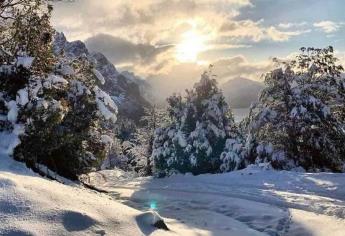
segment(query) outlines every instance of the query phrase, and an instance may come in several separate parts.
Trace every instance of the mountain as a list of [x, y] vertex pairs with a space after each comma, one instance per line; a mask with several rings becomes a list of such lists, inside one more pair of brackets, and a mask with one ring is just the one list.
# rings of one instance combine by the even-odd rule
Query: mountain
[[144, 112], [144, 108], [150, 106], [150, 104], [144, 95], [145, 93], [148, 98], [149, 85], [144, 81], [130, 72], [118, 72], [115, 67], [102, 53], [96, 52], [90, 52], [82, 41], [78, 41], [68, 42], [63, 33], [57, 33], [55, 36], [53, 49], [55, 54], [60, 55], [58, 54], [64, 53], [66, 57], [75, 58], [83, 55], [87, 56], [88, 60], [95, 66], [95, 74], [101, 81], [99, 87], [109, 94], [119, 108], [119, 115], [138, 121]]
[[251, 103], [257, 101], [260, 93], [263, 88], [264, 88], [264, 84], [263, 84], [259, 82], [244, 78], [238, 77], [239, 78], [232, 79], [228, 81], [220, 86], [223, 91], [224, 95], [232, 108], [246, 108], [250, 107]]
[[143, 79], [132, 72], [126, 71], [121, 72], [121, 74], [129, 80], [138, 85], [139, 87], [140, 92], [141, 96], [151, 103], [152, 104], [154, 104], [156, 99], [156, 98], [153, 94], [153, 89], [151, 85], [148, 81]]

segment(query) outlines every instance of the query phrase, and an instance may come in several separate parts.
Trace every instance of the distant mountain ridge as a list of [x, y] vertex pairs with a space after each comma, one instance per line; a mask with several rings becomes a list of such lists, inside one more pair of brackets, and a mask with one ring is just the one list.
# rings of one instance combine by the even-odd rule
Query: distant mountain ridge
[[264, 87], [264, 84], [259, 82], [244, 78], [240, 77], [238, 77], [230, 80], [220, 86], [220, 87], [223, 91], [223, 93], [231, 107], [232, 108], [248, 108], [254, 102], [258, 101], [258, 98], [260, 93]]
[[102, 53], [96, 52], [89, 52], [85, 44], [81, 41], [68, 42], [64, 34], [62, 33], [57, 33], [54, 38], [53, 50], [56, 55], [63, 53], [69, 58], [79, 57], [83, 54], [87, 56], [88, 60], [95, 65], [96, 70], [99, 71], [104, 78], [105, 83], [99, 86], [110, 95], [119, 108], [119, 115], [138, 121], [144, 113], [144, 108], [152, 106], [144, 96], [145, 93], [149, 97], [148, 93], [150, 85], [130, 72], [118, 72], [115, 67]]

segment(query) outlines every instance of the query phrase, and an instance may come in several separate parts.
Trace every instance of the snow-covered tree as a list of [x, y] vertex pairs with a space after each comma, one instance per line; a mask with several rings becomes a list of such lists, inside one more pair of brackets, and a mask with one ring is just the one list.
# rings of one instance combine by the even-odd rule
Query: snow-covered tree
[[80, 59], [79, 63], [74, 62], [73, 65], [74, 74], [64, 76], [55, 72], [48, 74], [48, 78], [37, 78], [31, 80], [27, 89], [29, 96], [25, 105], [20, 109], [19, 118], [21, 122], [26, 124], [25, 135], [21, 135], [21, 144], [16, 147], [14, 155], [16, 159], [24, 161], [34, 168], [37, 168], [37, 164], [43, 164], [62, 175], [72, 178], [79, 174], [87, 172], [92, 168], [98, 168], [107, 155], [107, 151], [112, 141], [103, 125], [105, 121], [116, 122], [116, 106], [110, 97], [95, 85], [95, 80], [91, 72], [92, 67], [88, 64], [87, 60]]
[[2, 113], [6, 118], [1, 128], [10, 130], [20, 137], [13, 153], [14, 158], [26, 162], [31, 168], [42, 172], [43, 165], [64, 176], [73, 178], [94, 168], [99, 168], [109, 149], [112, 141], [108, 127], [116, 121], [117, 108], [110, 96], [98, 87], [97, 75], [87, 57], [83, 55], [78, 58], [70, 59], [61, 55], [54, 55], [52, 49], [52, 29], [50, 25], [50, 16], [52, 9], [45, 1], [35, 0], [26, 0], [22, 1], [4, 1], [8, 2], [15, 2], [17, 5], [7, 5], [8, 9], [1, 8], [0, 14], [10, 16], [5, 22], [4, 26], [5, 32], [0, 32], [1, 36], [11, 40], [1, 45], [0, 62], [0, 85]]
[[160, 109], [155, 105], [145, 108], [144, 113], [140, 121], [142, 127], [137, 130], [135, 137], [136, 142], [141, 146], [143, 155], [142, 155], [146, 160], [145, 175], [152, 175], [152, 160], [151, 162], [152, 146], [153, 146], [155, 130], [165, 122], [165, 118], [166, 116], [165, 112]]
[[145, 176], [152, 175], [152, 166], [151, 155], [155, 129], [160, 126], [165, 120], [166, 115], [163, 109], [158, 109], [155, 105], [145, 108], [144, 114], [141, 118], [139, 123], [135, 124], [133, 120], [120, 116], [119, 120], [115, 126], [115, 135], [116, 133], [115, 143], [119, 144], [117, 147], [113, 148], [110, 156], [106, 161], [105, 166], [108, 168], [116, 167], [124, 170], [137, 172], [141, 176]]
[[297, 167], [302, 167], [307, 171], [324, 170], [343, 171], [345, 148], [344, 150], [345, 133], [341, 126], [342, 122], [336, 114], [344, 101], [339, 85], [343, 83], [341, 76], [342, 67], [336, 64], [336, 59], [333, 55], [333, 47], [324, 49], [302, 48], [302, 53], [294, 60], [282, 63], [280, 68], [274, 70], [267, 74], [265, 78], [266, 87], [261, 94], [259, 103], [252, 108], [250, 117], [249, 132], [247, 139], [247, 146], [249, 162], [270, 162], [273, 167], [280, 169], [291, 169]]
[[40, 0], [5, 0], [0, 7], [0, 19], [3, 18], [3, 30], [0, 34], [0, 44], [4, 55], [3, 55], [1, 63], [11, 64], [14, 60], [18, 64], [23, 66], [32, 60], [31, 71], [37, 73], [42, 72], [46, 72], [50, 70], [54, 59], [53, 58], [51, 50], [51, 42], [53, 31], [50, 22], [51, 13], [53, 9], [51, 5], [48, 4], [48, 1]]
[[193, 90], [187, 90], [186, 96], [174, 95], [168, 98], [168, 111], [171, 121], [170, 125], [156, 129], [152, 157], [154, 164], [154, 170], [157, 175], [168, 175], [175, 172], [179, 172], [183, 173], [190, 172], [194, 174], [209, 173], [231, 170], [240, 165], [227, 165], [227, 163], [240, 161], [241, 157], [236, 160], [232, 154], [226, 154], [235, 150], [239, 153], [238, 146], [230, 145], [230, 140], [226, 151], [224, 149], [227, 138], [236, 138], [238, 132], [233, 117], [224, 97], [217, 86], [216, 80], [212, 78], [211, 72], [205, 72], [202, 76], [200, 81], [194, 85]]

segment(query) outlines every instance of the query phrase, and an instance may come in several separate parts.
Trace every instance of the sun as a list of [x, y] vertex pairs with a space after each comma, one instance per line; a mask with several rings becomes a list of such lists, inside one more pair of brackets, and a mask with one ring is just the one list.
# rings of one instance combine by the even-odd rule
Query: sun
[[176, 54], [175, 56], [178, 61], [183, 62], [197, 62], [198, 57], [199, 53], [205, 50], [206, 49], [205, 42], [205, 37], [204, 37], [200, 34], [194, 30], [190, 30], [192, 31], [185, 32], [182, 36], [181, 42], [176, 46]]

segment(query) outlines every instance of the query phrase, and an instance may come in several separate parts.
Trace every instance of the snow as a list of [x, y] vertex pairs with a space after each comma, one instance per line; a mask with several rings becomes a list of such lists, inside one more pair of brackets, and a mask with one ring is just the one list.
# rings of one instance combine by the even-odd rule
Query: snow
[[234, 115], [235, 122], [238, 123], [240, 122], [249, 115], [249, 108], [233, 108], [232, 111]]
[[21, 89], [17, 92], [16, 101], [16, 102], [22, 106], [25, 106], [29, 101], [28, 95], [28, 91], [27, 88], [23, 88], [25, 89]]
[[164, 222], [163, 218], [156, 212], [154, 211], [148, 211], [136, 217], [139, 226], [144, 234], [146, 235], [150, 235], [152, 232], [152, 226], [154, 226], [160, 222]]
[[21, 66], [27, 69], [31, 68], [32, 64], [34, 60], [34, 57], [24, 56], [21, 56], [17, 57], [17, 63], [16, 63], [18, 67]]
[[185, 147], [187, 146], [187, 142], [186, 141], [185, 136], [181, 130], [180, 129], [177, 133], [177, 136], [178, 142], [181, 147]]
[[60, 66], [62, 67], [55, 70], [65, 76], [70, 76], [75, 75], [75, 71], [74, 71], [73, 67], [67, 64], [64, 64]]
[[[65, 235], [69, 234], [88, 235], [101, 235], [106, 233], [110, 235], [140, 235], [140, 232], [134, 221], [130, 219], [141, 213], [110, 200], [105, 196], [88, 191], [77, 187], [67, 186], [41, 178], [26, 170], [23, 165], [16, 163], [5, 156], [1, 156], [0, 186], [3, 190], [0, 194], [0, 235]], [[6, 163], [8, 168], [4, 167]]]
[[111, 145], [113, 142], [113, 140], [110, 136], [106, 135], [101, 135], [101, 139], [102, 143], [109, 145]]
[[10, 74], [14, 71], [14, 67], [11, 65], [0, 65], [0, 73], [6, 74]]
[[325, 173], [312, 173], [281, 171], [275, 171], [265, 166], [260, 167], [252, 165], [245, 169], [224, 174], [191, 176], [192, 175], [175, 175], [168, 178], [160, 179], [149, 177], [134, 177], [118, 170], [110, 170], [97, 172], [90, 174], [90, 183], [107, 192], [129, 206], [142, 210], [150, 210], [153, 205], [161, 216], [175, 219], [179, 222], [187, 225], [200, 235], [295, 235], [336, 235], [343, 236], [345, 231], [345, 174]]
[[102, 115], [106, 120], [109, 120], [115, 123], [117, 119], [117, 116], [118, 110], [116, 105], [110, 96], [105, 92], [98, 87], [96, 86], [95, 85], [94, 90], [96, 98], [96, 101], [98, 109]]
[[103, 86], [105, 83], [105, 79], [101, 73], [96, 69], [94, 69], [92, 70], [97, 79], [98, 79]]
[[76, 80], [72, 80], [71, 82], [71, 86], [73, 95], [72, 94], [69, 96], [80, 96], [84, 94], [86, 94], [90, 95], [91, 93], [91, 91], [81, 82]]
[[[25, 130], [23, 125], [15, 124], [12, 132], [0, 132], [0, 153], [4, 154], [11, 155], [13, 154], [13, 150], [20, 142], [20, 140], [18, 136], [24, 133]], [[1, 162], [1, 157], [0, 159], [0, 164]], [[1, 167], [0, 170], [1, 172]]]
[[15, 123], [17, 120], [18, 113], [18, 109], [16, 101], [13, 100], [6, 103], [6, 105], [9, 111], [8, 112], [7, 117], [8, 121], [13, 122], [11, 123]]
[[0, 132], [0, 235], [31, 235], [35, 236], [48, 235], [127, 235], [135, 236], [146, 235], [158, 236], [181, 235], [198, 235], [193, 229], [172, 219], [163, 219], [172, 231], [167, 231], [154, 227], [153, 224], [162, 219], [157, 213], [151, 211], [144, 212], [131, 208], [113, 200], [110, 196], [92, 191], [84, 188], [76, 183], [68, 182], [65, 185], [39, 176], [26, 168], [24, 164], [15, 161], [8, 156], [18, 142], [18, 135], [21, 130], [16, 128], [13, 133]]
[[[23, 133], [23, 126], [15, 125], [13, 132], [0, 132], [0, 235], [149, 235], [153, 236], [178, 235], [190, 236], [267, 235], [343, 235], [345, 228], [345, 174], [278, 171], [271, 170], [267, 165], [256, 166], [252, 165], [243, 170], [222, 174], [193, 176], [189, 175], [175, 175], [161, 180], [150, 177], [137, 177], [133, 174], [117, 170], [104, 170], [84, 176], [83, 180], [99, 189], [108, 191], [109, 194], [99, 193], [86, 189], [76, 183], [66, 181], [66, 185], [39, 176], [26, 168], [24, 164], [16, 162], [8, 156], [19, 142], [18, 135]], [[152, 226], [162, 219], [171, 231], [166, 231]], [[110, 140], [105, 135], [102, 140]]]
[[49, 74], [48, 78], [47, 78], [43, 84], [44, 87], [49, 89], [50, 88], [55, 87], [53, 88], [58, 88], [62, 86], [66, 86], [68, 83], [69, 82], [62, 77], [57, 75]]

